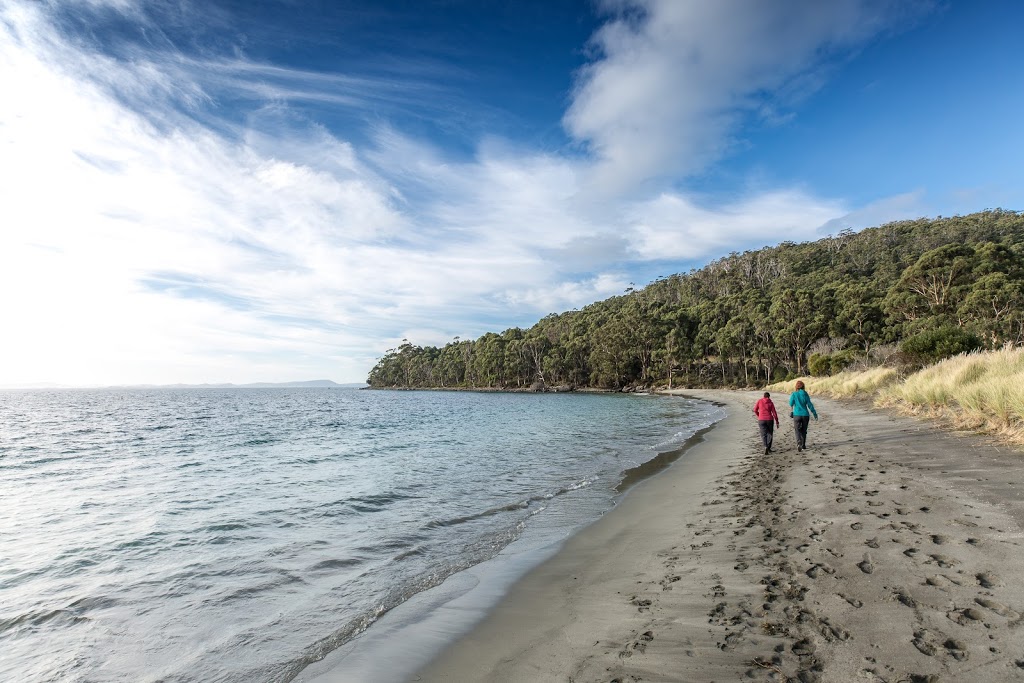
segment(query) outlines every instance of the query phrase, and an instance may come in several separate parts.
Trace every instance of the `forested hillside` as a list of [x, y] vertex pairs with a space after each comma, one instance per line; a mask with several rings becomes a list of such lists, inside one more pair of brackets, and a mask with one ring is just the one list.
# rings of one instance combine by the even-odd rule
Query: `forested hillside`
[[829, 374], [861, 359], [925, 363], [968, 349], [1024, 343], [1024, 213], [994, 209], [964, 216], [896, 222], [854, 233], [850, 230], [810, 243], [790, 243], [720, 258], [698, 270], [661, 279], [643, 288], [576, 310], [547, 316], [528, 329], [513, 328], [471, 340], [456, 340], [440, 348], [404, 343], [381, 358], [366, 380], [372, 387], [529, 388], [555, 387], [616, 389], [655, 386], [755, 386], [801, 374]]

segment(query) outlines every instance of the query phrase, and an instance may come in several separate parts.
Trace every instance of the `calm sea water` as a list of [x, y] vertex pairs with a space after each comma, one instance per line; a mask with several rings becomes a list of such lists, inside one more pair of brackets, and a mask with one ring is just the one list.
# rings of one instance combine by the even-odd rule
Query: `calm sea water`
[[722, 416], [715, 406], [687, 399], [649, 396], [362, 391], [351, 389], [0, 391], [0, 681], [290, 681], [305, 667], [368, 628], [383, 613], [456, 572], [491, 558], [530, 528], [565, 536], [610, 508], [623, 472], [675, 447]]

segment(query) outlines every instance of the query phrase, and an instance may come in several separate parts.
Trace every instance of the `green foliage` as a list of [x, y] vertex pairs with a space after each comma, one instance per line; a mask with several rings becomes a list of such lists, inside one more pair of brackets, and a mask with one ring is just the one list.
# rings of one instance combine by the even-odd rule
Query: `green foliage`
[[905, 340], [901, 345], [901, 351], [912, 359], [923, 364], [932, 363], [957, 354], [978, 350], [983, 345], [977, 335], [962, 328], [948, 325], [939, 328], [919, 333]]
[[845, 349], [830, 356], [829, 361], [829, 374], [834, 375], [843, 371], [860, 357], [860, 353], [856, 350], [852, 349]]
[[[811, 243], [781, 245], [726, 256], [696, 270], [659, 279], [645, 287], [572, 311], [547, 316], [528, 329], [513, 328], [499, 334], [490, 332], [475, 340], [454, 340], [442, 348], [414, 346], [408, 341], [386, 353], [371, 371], [367, 382], [373, 387], [448, 387], [521, 389], [564, 386], [618, 389], [633, 386], [760, 386], [788, 377], [835, 374], [880, 344], [904, 341], [905, 352], [921, 363], [981, 344], [991, 349], [1024, 341], [1024, 214], [996, 209], [966, 216], [895, 222], [855, 233], [849, 230]], [[828, 338], [828, 352], [807, 357], [813, 344]]]
[[826, 354], [820, 354], [816, 353], [810, 355], [808, 359], [808, 370], [811, 375], [820, 377], [831, 374], [830, 356]]
[[844, 349], [844, 350], [831, 354], [812, 353], [808, 358], [807, 367], [810, 374], [817, 377], [823, 377], [837, 374], [841, 372], [858, 358], [859, 355], [856, 349]]

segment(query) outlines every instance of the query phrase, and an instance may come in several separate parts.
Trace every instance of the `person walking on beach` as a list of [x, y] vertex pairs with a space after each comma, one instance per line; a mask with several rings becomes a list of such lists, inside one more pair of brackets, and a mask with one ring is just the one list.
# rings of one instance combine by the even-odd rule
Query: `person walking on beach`
[[797, 442], [798, 452], [806, 449], [806, 436], [811, 414], [817, 420], [818, 416], [803, 382], [798, 380], [795, 386], [795, 391], [789, 396], [789, 404], [792, 409], [791, 415], [793, 419]]
[[764, 447], [764, 454], [770, 454], [772, 445], [774, 428], [779, 426], [779, 420], [777, 412], [769, 392], [765, 392], [762, 398], [757, 401], [753, 409], [753, 411], [758, 420], [760, 434]]

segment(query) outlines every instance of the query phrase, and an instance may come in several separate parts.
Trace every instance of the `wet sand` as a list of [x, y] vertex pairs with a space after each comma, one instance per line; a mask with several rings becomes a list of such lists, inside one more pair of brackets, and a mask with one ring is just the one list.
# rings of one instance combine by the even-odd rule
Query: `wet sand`
[[772, 455], [763, 456], [751, 410], [757, 392], [679, 392], [725, 403], [730, 414], [668, 470], [633, 487], [617, 508], [569, 541], [559, 553], [523, 578], [482, 622], [411, 679], [419, 681], [706, 681], [749, 680], [935, 682], [1024, 681], [1024, 454], [975, 437], [950, 434], [929, 423], [894, 416], [854, 404], [815, 399], [822, 419], [810, 425], [807, 450], [799, 453], [785, 417]]

